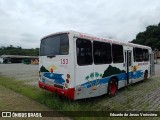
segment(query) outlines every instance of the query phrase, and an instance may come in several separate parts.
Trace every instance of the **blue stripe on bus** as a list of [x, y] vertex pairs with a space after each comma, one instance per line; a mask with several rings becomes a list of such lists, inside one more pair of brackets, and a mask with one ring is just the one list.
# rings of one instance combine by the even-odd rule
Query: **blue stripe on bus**
[[[95, 80], [94, 80], [81, 84], [82, 87], [86, 88], [90, 88], [90, 87], [102, 84], [104, 84], [108, 83], [111, 77], [115, 76], [117, 77], [119, 81], [128, 79], [126, 77], [126, 73], [122, 73], [120, 74], [113, 75], [108, 77]], [[60, 84], [64, 84], [65, 82], [65, 81], [62, 77], [63, 74], [52, 73], [48, 72], [44, 72], [43, 75], [44, 76], [49, 79], [54, 81], [54, 83]], [[142, 77], [143, 73], [141, 70], [139, 71], [133, 72], [129, 72], [130, 79], [136, 79]]]
[[54, 81], [54, 83], [60, 84], [64, 84], [65, 81], [62, 77], [63, 74], [52, 73], [48, 72], [44, 72], [43, 75], [44, 76], [49, 79]]
[[[127, 80], [126, 73], [120, 73], [122, 74], [113, 75], [108, 77], [95, 80], [94, 80], [81, 84], [82, 87], [86, 88], [90, 88], [90, 87], [102, 84], [104, 84], [108, 83], [111, 77], [116, 76], [120, 82], [122, 80]], [[136, 79], [142, 77], [143, 73], [141, 70], [139, 71], [133, 72], [129, 72], [130, 79]]]

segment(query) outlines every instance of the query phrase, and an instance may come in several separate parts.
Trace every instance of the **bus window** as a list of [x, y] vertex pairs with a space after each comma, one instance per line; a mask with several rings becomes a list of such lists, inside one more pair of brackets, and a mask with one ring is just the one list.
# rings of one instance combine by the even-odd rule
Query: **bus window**
[[93, 48], [94, 62], [96, 64], [107, 64], [112, 62], [111, 55], [111, 45], [108, 43], [106, 43], [94, 41], [93, 44]]
[[123, 63], [124, 61], [123, 50], [123, 46], [121, 45], [112, 44], [112, 52], [113, 62], [116, 63]]
[[135, 48], [133, 48], [133, 58], [135, 63], [135, 56], [136, 58], [135, 52]]
[[143, 60], [145, 61], [149, 61], [149, 51], [147, 49], [143, 49]]
[[92, 64], [93, 60], [92, 59], [92, 44], [90, 40], [80, 39], [78, 38], [76, 42], [77, 57], [77, 61], [78, 65], [82, 66], [83, 65], [88, 65]]
[[65, 55], [69, 54], [69, 44], [68, 35], [66, 34], [58, 34], [60, 35], [56, 35], [50, 36], [46, 38], [42, 39], [40, 49], [40, 56], [48, 56], [61, 55]]
[[135, 48], [135, 56], [136, 54], [135, 58], [136, 62], [142, 62], [143, 60], [143, 52], [142, 48]]

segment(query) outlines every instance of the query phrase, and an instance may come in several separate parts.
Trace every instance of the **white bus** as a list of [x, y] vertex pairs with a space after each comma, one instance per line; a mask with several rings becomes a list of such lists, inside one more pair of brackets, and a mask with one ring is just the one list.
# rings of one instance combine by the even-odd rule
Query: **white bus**
[[116, 94], [117, 90], [128, 85], [148, 78], [152, 75], [154, 71], [152, 62], [155, 62], [151, 59], [153, 59], [152, 50], [150, 47], [129, 43], [125, 43], [117, 41], [95, 37], [91, 35], [73, 31], [68, 31], [64, 32], [61, 32], [49, 35], [43, 38], [42, 38], [40, 47], [39, 68], [39, 79], [38, 83], [40, 88], [47, 90], [60, 95], [65, 96], [73, 100], [86, 98], [99, 96], [107, 93], [111, 97]]

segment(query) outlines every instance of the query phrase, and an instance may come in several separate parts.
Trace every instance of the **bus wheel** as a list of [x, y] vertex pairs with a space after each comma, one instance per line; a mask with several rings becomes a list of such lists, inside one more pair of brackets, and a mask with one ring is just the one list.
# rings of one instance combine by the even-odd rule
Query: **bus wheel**
[[117, 91], [117, 80], [115, 78], [111, 78], [108, 85], [108, 96], [111, 97], [115, 96], [115, 95]]
[[146, 71], [145, 70], [144, 76], [144, 80], [147, 80], [148, 76], [148, 72]]

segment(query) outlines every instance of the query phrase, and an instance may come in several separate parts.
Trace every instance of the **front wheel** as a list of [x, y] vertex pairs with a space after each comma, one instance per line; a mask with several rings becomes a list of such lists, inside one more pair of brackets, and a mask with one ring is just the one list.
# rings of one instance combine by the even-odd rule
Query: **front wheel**
[[116, 95], [118, 86], [117, 81], [115, 78], [111, 78], [108, 85], [108, 96], [111, 97], [115, 96]]
[[144, 80], [147, 80], [148, 76], [148, 72], [146, 71], [145, 70], [144, 76]]

